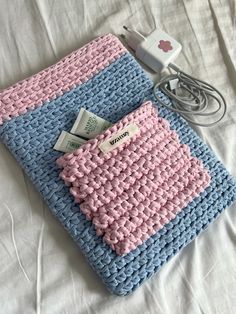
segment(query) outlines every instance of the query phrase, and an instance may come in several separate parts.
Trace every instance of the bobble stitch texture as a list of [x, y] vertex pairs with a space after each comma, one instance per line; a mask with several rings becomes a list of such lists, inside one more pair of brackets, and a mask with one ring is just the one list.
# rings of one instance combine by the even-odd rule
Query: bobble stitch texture
[[[155, 108], [149, 100], [102, 134], [91, 141], [97, 145], [91, 145], [91, 142], [86, 142], [79, 150], [61, 157], [57, 162], [63, 169], [60, 174], [66, 184], [72, 186], [70, 190], [75, 199], [80, 205], [80, 209], [95, 226], [98, 235], [103, 235], [105, 241], [120, 255], [127, 254], [154, 234], [175, 217], [177, 213], [202, 192], [210, 184], [210, 177], [197, 158], [191, 156], [188, 147], [180, 144], [177, 133], [170, 130], [168, 122], [162, 118], [158, 118]], [[105, 154], [98, 148], [100, 144], [126, 126], [128, 123], [134, 123], [139, 127], [140, 133], [121, 145], [121, 149]]]

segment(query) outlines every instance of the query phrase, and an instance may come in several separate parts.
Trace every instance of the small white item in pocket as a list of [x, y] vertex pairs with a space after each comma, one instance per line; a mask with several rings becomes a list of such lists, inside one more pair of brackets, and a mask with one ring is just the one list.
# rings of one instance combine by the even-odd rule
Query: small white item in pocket
[[140, 130], [138, 126], [134, 123], [127, 125], [126, 127], [121, 130], [105, 141], [102, 142], [99, 146], [100, 150], [104, 153], [107, 153], [113, 150], [122, 144], [129, 140], [135, 135], [140, 132]]
[[71, 152], [77, 149], [83, 144], [87, 141], [77, 136], [71, 134], [65, 131], [62, 131], [56, 143], [53, 148], [58, 151], [65, 152], [65, 153], [70, 152]]
[[79, 112], [78, 116], [71, 130], [71, 133], [81, 136], [85, 138], [90, 139], [94, 138], [103, 131], [105, 130], [112, 125], [110, 122], [90, 112], [84, 108], [81, 108]]

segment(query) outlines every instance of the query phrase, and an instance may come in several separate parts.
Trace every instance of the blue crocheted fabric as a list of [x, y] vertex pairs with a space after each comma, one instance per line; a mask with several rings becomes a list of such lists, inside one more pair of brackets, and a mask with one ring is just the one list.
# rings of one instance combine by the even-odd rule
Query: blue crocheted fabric
[[[227, 207], [236, 199], [236, 183], [219, 160], [180, 116], [161, 107], [154, 99], [152, 90], [153, 84], [135, 60], [128, 52], [124, 52], [113, 60], [106, 66], [84, 82], [77, 84], [50, 100], [45, 101], [42, 105], [32, 110], [24, 112], [4, 122], [0, 128], [0, 135], [2, 140], [28, 175], [48, 205], [50, 209], [67, 230], [83, 252], [91, 266], [96, 271], [110, 291], [119, 295], [125, 295], [133, 291], [162, 267], [168, 260], [189, 243], [202, 231]], [[190, 148], [191, 154], [201, 160], [211, 176], [211, 184], [170, 222], [136, 249], [123, 256], [119, 256], [103, 241], [102, 237], [97, 236], [93, 225], [85, 217], [69, 192], [69, 189], [59, 177], [60, 170], [55, 161], [63, 154], [52, 149], [62, 130], [70, 131], [80, 107], [84, 107], [90, 111], [112, 122], [116, 122], [124, 116], [138, 107], [143, 101], [150, 99], [158, 106], [159, 115], [167, 119], [172, 129], [176, 130], [182, 143], [187, 144]], [[168, 103], [168, 98], [160, 92], [160, 97]], [[158, 280], [157, 276], [152, 280]], [[20, 97], [25, 97], [25, 93]]]

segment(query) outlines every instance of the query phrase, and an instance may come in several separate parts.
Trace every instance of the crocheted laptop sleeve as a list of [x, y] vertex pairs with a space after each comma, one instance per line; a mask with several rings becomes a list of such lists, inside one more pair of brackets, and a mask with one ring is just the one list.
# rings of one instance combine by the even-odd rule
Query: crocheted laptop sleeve
[[[54, 65], [39, 73], [14, 85], [0, 93], [0, 137], [32, 181], [47, 203], [52, 213], [56, 216], [78, 245], [93, 268], [101, 278], [110, 291], [119, 295], [125, 295], [133, 291], [156, 272], [173, 256], [190, 242], [216, 218], [228, 206], [236, 199], [236, 183], [221, 163], [197, 135], [180, 116], [161, 107], [152, 97], [152, 82], [115, 36], [109, 34], [98, 38], [85, 46], [69, 55]], [[60, 176], [60, 169], [55, 161], [64, 154], [52, 149], [56, 142], [62, 130], [70, 131], [80, 108], [83, 107], [113, 123], [115, 123], [139, 107], [144, 100], [151, 100], [158, 108], [158, 117], [168, 120], [170, 129], [178, 134], [179, 142], [188, 146], [191, 156], [201, 160], [203, 166], [196, 164], [204, 174], [206, 170], [210, 177], [210, 183], [204, 190], [177, 213], [175, 217], [165, 224], [145, 241], [127, 254], [120, 255], [105, 241], [103, 235], [97, 235], [95, 225], [92, 221], [87, 218]], [[159, 91], [160, 98], [168, 104], [168, 98]], [[161, 157], [156, 155], [151, 158]], [[151, 199], [146, 197], [147, 202]]]
[[[70, 191], [80, 205], [81, 211], [86, 215], [87, 219], [92, 220], [98, 235], [103, 235], [105, 241], [120, 255], [128, 253], [154, 234], [175, 217], [177, 213], [202, 192], [210, 182], [210, 178], [201, 161], [190, 155], [189, 146], [180, 143], [176, 132], [170, 129], [167, 120], [158, 117], [155, 107], [148, 101], [100, 135], [86, 143], [79, 149], [58, 159], [57, 163], [63, 168], [60, 176], [68, 186], [72, 185]], [[108, 151], [100, 150], [108, 144]], [[134, 129], [133, 137], [131, 133]]]

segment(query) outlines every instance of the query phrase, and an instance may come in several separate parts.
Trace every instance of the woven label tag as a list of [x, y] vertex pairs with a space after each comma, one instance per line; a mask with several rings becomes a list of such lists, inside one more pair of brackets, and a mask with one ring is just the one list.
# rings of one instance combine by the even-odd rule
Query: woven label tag
[[107, 153], [113, 150], [119, 146], [127, 141], [140, 131], [138, 126], [136, 124], [132, 123], [121, 130], [107, 140], [103, 142], [99, 145], [100, 150], [105, 153]]

